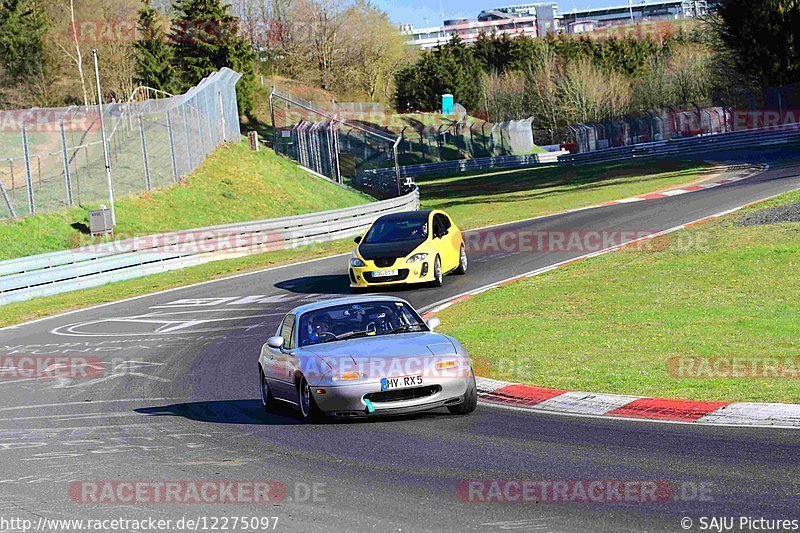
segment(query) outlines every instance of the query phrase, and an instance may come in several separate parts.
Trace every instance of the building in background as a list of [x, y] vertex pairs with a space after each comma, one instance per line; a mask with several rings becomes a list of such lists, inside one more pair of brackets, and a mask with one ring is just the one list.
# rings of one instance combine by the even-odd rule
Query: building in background
[[654, 2], [643, 2], [596, 9], [575, 10], [561, 14], [556, 3], [521, 4], [482, 10], [475, 19], [456, 19], [444, 21], [443, 25], [416, 29], [410, 24], [401, 24], [400, 31], [408, 36], [408, 43], [424, 49], [434, 48], [449, 41], [455, 33], [466, 43], [474, 43], [481, 33], [492, 34], [524, 35], [532, 37], [542, 37], [550, 33], [584, 33], [615, 26], [655, 21], [684, 19], [705, 16], [716, 8], [717, 0], [666, 0]]

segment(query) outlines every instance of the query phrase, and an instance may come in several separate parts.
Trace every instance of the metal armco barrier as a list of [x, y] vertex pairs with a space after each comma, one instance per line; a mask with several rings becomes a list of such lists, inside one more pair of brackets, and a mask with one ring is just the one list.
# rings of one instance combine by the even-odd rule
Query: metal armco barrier
[[[420, 176], [434, 174], [446, 174], [493, 169], [506, 169], [523, 168], [542, 164], [557, 163], [559, 157], [569, 153], [565, 151], [534, 154], [517, 155], [455, 160], [402, 166], [398, 168], [401, 178], [414, 178]], [[376, 185], [374, 181], [386, 181], [384, 189], [392, 186], [395, 173], [392, 169], [373, 169], [360, 172], [357, 178], [360, 182], [367, 184], [372, 188], [380, 189], [380, 185]]]
[[0, 262], [0, 305], [41, 296], [57, 294], [186, 267], [226, 258], [296, 247], [302, 245], [350, 237], [363, 233], [375, 218], [384, 214], [419, 209], [419, 191], [415, 188], [403, 196], [359, 206], [317, 213], [174, 232], [112, 242], [75, 249], [9, 260]]
[[559, 157], [559, 163], [571, 163], [575, 164], [626, 161], [633, 159], [650, 158], [682, 154], [688, 155], [712, 150], [716, 151], [720, 150], [771, 146], [800, 141], [800, 125], [794, 124], [766, 128], [714, 134], [633, 145], [590, 152], [564, 155]]

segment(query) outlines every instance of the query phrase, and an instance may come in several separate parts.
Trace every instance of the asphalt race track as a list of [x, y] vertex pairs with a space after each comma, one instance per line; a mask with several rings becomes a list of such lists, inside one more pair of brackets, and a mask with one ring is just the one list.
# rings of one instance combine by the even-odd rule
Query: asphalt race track
[[[348, 294], [344, 255], [158, 294], [0, 330], [0, 355], [68, 355], [98, 358], [100, 372], [83, 379], [0, 379], [0, 515], [32, 518], [164, 518], [230, 516], [279, 516], [277, 531], [681, 531], [681, 517], [693, 518], [696, 532], [702, 516], [800, 518], [800, 432], [781, 429], [732, 428], [573, 417], [519, 411], [483, 404], [469, 417], [453, 417], [445, 411], [397, 419], [300, 425], [290, 411], [268, 416], [260, 408], [256, 362], [261, 344], [273, 333], [281, 316], [300, 302]], [[716, 159], [769, 162], [771, 169], [755, 178], [688, 195], [605, 207], [507, 225], [506, 230], [662, 230], [800, 187], [800, 152], [777, 148], [749, 154], [716, 154]], [[69, 494], [70, 483], [79, 480], [274, 480], [286, 485], [289, 497], [274, 505], [149, 504], [145, 503], [105, 504], [75, 502]], [[461, 479], [579, 480], [656, 480], [677, 487], [674, 500], [640, 503], [480, 503], [460, 501], [456, 488]], [[398, 291], [420, 309], [453, 295], [580, 255], [567, 253], [496, 253], [472, 254], [468, 276], [448, 276], [443, 288]]]

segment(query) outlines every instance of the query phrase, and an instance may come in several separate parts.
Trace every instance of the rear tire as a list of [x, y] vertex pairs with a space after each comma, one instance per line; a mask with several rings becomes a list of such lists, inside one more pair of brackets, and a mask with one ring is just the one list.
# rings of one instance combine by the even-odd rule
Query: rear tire
[[474, 373], [472, 373], [472, 378], [471, 385], [469, 386], [463, 402], [453, 406], [448, 406], [448, 411], [454, 415], [467, 415], [475, 411], [477, 407], [477, 388]]
[[321, 420], [323, 416], [322, 412], [318, 407], [315, 400], [310, 386], [305, 377], [302, 377], [298, 386], [298, 403], [300, 410], [301, 418], [306, 422], [315, 422]]
[[275, 403], [274, 397], [272, 394], [267, 383], [263, 370], [259, 364], [260, 385], [261, 393], [262, 407], [265, 413], [271, 413]]
[[459, 259], [459, 265], [453, 272], [458, 275], [462, 275], [466, 274], [468, 266], [468, 259], [466, 253], [465, 247], [462, 243], [460, 250]]
[[432, 286], [437, 287], [442, 287], [444, 274], [442, 268], [441, 260], [438, 255], [435, 257], [433, 269], [434, 279], [432, 282]]

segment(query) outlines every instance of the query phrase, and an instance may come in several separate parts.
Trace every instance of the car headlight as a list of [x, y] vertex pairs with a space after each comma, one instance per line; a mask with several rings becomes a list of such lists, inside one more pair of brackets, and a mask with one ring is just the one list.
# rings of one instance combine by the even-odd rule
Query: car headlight
[[363, 379], [365, 376], [365, 374], [352, 371], [354, 372], [345, 372], [338, 374], [334, 375], [332, 378], [333, 381], [353, 381]]
[[364, 267], [365, 263], [358, 257], [354, 255], [351, 257], [349, 262], [351, 267]]
[[427, 257], [428, 253], [417, 253], [407, 259], [407, 263], [411, 263], [424, 261]]

